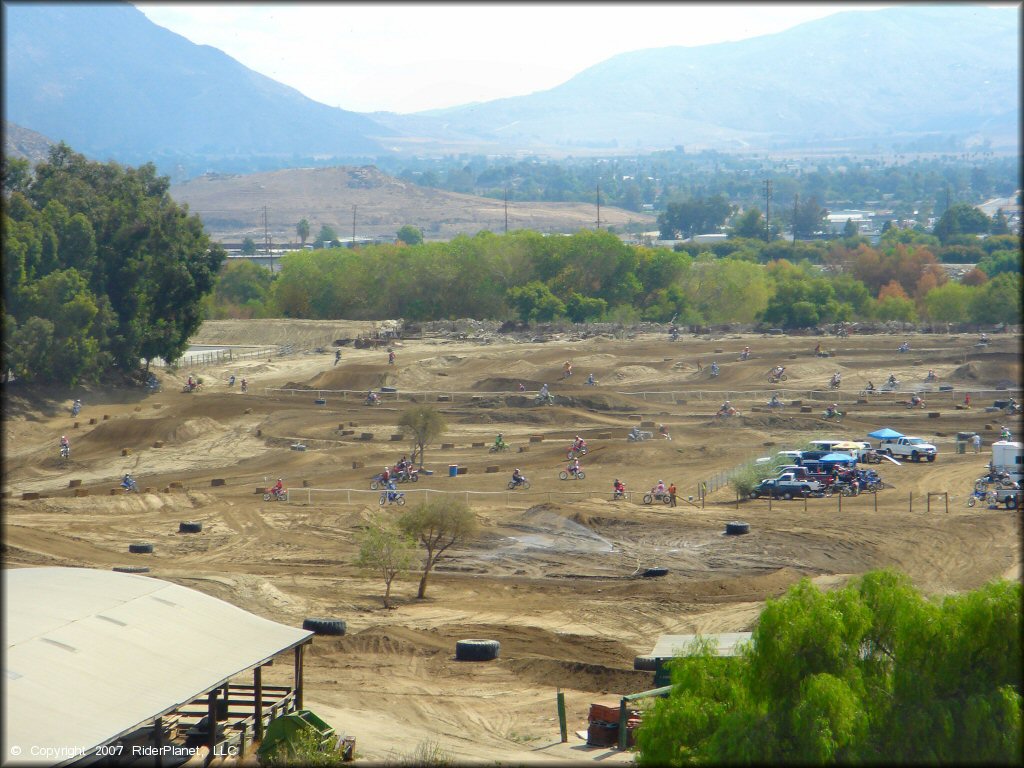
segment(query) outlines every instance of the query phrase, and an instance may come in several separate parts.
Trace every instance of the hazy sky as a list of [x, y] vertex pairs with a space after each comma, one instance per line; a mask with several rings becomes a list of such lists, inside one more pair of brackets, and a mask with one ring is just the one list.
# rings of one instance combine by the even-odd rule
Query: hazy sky
[[804, 22], [844, 11], [871, 11], [891, 4], [680, 4], [416, 3], [364, 3], [308, 4], [240, 3], [199, 3], [134, 3], [152, 21], [197, 43], [215, 46], [249, 68], [296, 89], [316, 101], [356, 112], [389, 111], [405, 113], [531, 93], [557, 86], [583, 70], [620, 52], [677, 45], [690, 46], [737, 40], [779, 32]]

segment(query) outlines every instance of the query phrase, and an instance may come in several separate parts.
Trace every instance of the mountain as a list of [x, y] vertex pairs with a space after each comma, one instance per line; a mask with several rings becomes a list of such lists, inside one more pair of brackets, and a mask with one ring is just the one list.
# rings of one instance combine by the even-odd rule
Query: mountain
[[941, 6], [909, 5], [874, 11], [853, 10], [810, 22], [779, 33], [731, 43], [641, 50], [618, 55], [585, 70], [560, 86], [538, 93], [422, 113], [411, 117], [374, 115], [398, 131], [407, 120], [415, 120], [416, 131], [460, 139], [469, 133], [500, 144], [660, 149], [669, 147], [764, 148], [867, 139], [887, 146], [933, 134], [1018, 145], [1020, 103], [1020, 8], [953, 4]]
[[5, 157], [26, 159], [34, 164], [47, 159], [50, 148], [56, 143], [36, 132], [4, 120], [3, 125], [4, 147], [3, 152]]
[[390, 133], [365, 115], [326, 106], [245, 67], [216, 48], [198, 45], [149, 21], [139, 10], [125, 3], [75, 4], [4, 3], [4, 107], [5, 119], [69, 144], [74, 150], [100, 160], [113, 159], [133, 165], [152, 160], [163, 168], [186, 158], [206, 158], [214, 166], [239, 158], [249, 166], [260, 158], [288, 163], [319, 155], [347, 158], [371, 157], [384, 151], [375, 137]]
[[752, 150], [955, 151], [978, 147], [1019, 152], [1019, 7], [908, 4], [880, 10], [850, 10], [775, 34], [730, 43], [640, 50], [611, 57], [552, 89], [523, 96], [409, 115], [386, 113], [361, 114], [326, 106], [247, 68], [217, 49], [198, 45], [153, 23], [130, 4], [4, 3], [4, 106], [6, 119], [59, 141], [92, 158], [134, 164], [149, 161], [176, 180], [212, 171], [238, 173], [290, 167], [359, 164], [396, 151], [421, 154], [530, 152], [534, 154], [637, 153], [682, 146], [687, 149]]

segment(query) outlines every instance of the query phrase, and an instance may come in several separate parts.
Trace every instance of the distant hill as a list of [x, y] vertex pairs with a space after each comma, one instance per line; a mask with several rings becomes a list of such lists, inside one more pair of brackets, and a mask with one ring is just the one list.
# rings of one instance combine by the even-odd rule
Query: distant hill
[[368, 117], [317, 103], [295, 90], [254, 72], [213, 47], [200, 46], [149, 21], [139, 10], [125, 3], [82, 4], [68, 3], [41, 4], [4, 2], [4, 106], [6, 119], [44, 134], [98, 160], [114, 159], [131, 165], [154, 160], [165, 170], [182, 160], [207, 158], [213, 168], [239, 161], [244, 169], [259, 167], [260, 157], [282, 164], [318, 155], [352, 158], [371, 157], [383, 150], [374, 137], [390, 133]]
[[[187, 203], [191, 212], [201, 215], [207, 232], [219, 242], [239, 242], [248, 235], [258, 243], [264, 242], [263, 209], [266, 205], [267, 227], [273, 243], [297, 242], [296, 223], [304, 218], [310, 222], [311, 238], [315, 238], [324, 223], [332, 227], [343, 242], [352, 236], [354, 214], [356, 238], [387, 236], [393, 238], [398, 229], [406, 224], [422, 228], [427, 239], [448, 239], [460, 234], [472, 235], [484, 230], [499, 233], [505, 231], [505, 201], [435, 190], [408, 183], [387, 175], [372, 166], [280, 170], [246, 175], [209, 174], [170, 186], [170, 195], [179, 203]], [[512, 199], [507, 210], [509, 230], [528, 229], [543, 232], [571, 232], [596, 226], [596, 204], [519, 202]], [[623, 228], [630, 222], [643, 223], [646, 228], [655, 228], [655, 216], [601, 206], [601, 226]]]
[[536, 154], [637, 153], [675, 147], [727, 151], [826, 148], [860, 151], [958, 151], [969, 148], [1019, 151], [1020, 7], [908, 4], [880, 10], [850, 10], [778, 33], [732, 43], [640, 50], [611, 57], [552, 89], [524, 96], [410, 115], [353, 113], [314, 102], [295, 90], [253, 72], [217, 49], [195, 44], [155, 24], [130, 4], [4, 3], [4, 105], [6, 118], [98, 160], [112, 159], [135, 165], [149, 161], [176, 180], [210, 171], [240, 173], [280, 168], [363, 164], [390, 153], [531, 152]]
[[873, 145], [948, 149], [951, 135], [963, 142], [1018, 146], [1020, 99], [1020, 8], [949, 4], [937, 6], [909, 5], [881, 10], [853, 10], [797, 26], [787, 31], [732, 43], [642, 50], [618, 55], [585, 70], [559, 87], [529, 95], [422, 113], [411, 117], [374, 115], [398, 130], [406, 119], [415, 120], [415, 132], [460, 140], [468, 133], [503, 144], [546, 144], [554, 147], [663, 148], [679, 145], [723, 149], [773, 148], [840, 143], [861, 148]]
[[56, 143], [41, 134], [4, 120], [3, 125], [4, 147], [3, 153], [7, 157], [14, 157], [26, 159], [34, 164], [47, 159], [50, 147]]

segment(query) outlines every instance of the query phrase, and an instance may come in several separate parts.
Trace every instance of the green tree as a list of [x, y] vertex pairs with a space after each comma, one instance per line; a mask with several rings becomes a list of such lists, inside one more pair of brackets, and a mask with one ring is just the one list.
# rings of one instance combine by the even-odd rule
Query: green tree
[[398, 425], [412, 438], [412, 460], [416, 462], [417, 452], [419, 457], [419, 464], [422, 469], [424, 459], [424, 449], [426, 444], [433, 442], [443, 435], [448, 427], [442, 415], [434, 407], [427, 405], [420, 405], [406, 410], [399, 419]]
[[972, 235], [989, 233], [992, 221], [980, 209], [965, 203], [958, 203], [953, 205], [945, 211], [936, 223], [933, 229], [933, 233], [944, 244], [954, 236], [966, 234]]
[[399, 573], [410, 568], [414, 559], [416, 543], [408, 534], [401, 531], [389, 521], [378, 516], [373, 519], [360, 535], [360, 549], [356, 565], [377, 571], [384, 580], [385, 588], [383, 603], [385, 608], [391, 608], [390, 597], [392, 584]]
[[823, 209], [816, 198], [812, 196], [798, 202], [794, 210], [789, 211], [789, 217], [794, 239], [798, 237], [809, 237], [823, 229], [824, 221], [827, 211]]
[[1021, 323], [1021, 301], [1022, 277], [1020, 273], [1004, 272], [991, 279], [978, 289], [971, 302], [971, 321], [978, 323], [998, 323], [1017, 324]]
[[961, 323], [970, 321], [971, 303], [978, 289], [955, 282], [949, 282], [930, 291], [924, 297], [925, 310], [930, 319], [937, 322]]
[[860, 234], [857, 225], [853, 222], [852, 218], [848, 218], [844, 225], [842, 236], [844, 239], [848, 239], [856, 237]]
[[329, 225], [323, 224], [317, 236], [316, 241], [317, 247], [323, 247], [323, 243], [332, 243], [339, 242], [337, 233], [335, 229]]
[[429, 574], [441, 556], [452, 546], [472, 538], [478, 529], [477, 520], [467, 505], [461, 501], [449, 498], [440, 498], [419, 505], [403, 514], [398, 523], [401, 530], [423, 545], [426, 551], [424, 566], [416, 598], [421, 599], [425, 597]]
[[889, 295], [877, 300], [871, 314], [877, 319], [883, 321], [899, 321], [908, 323], [917, 321], [917, 313], [916, 306], [911, 298]]
[[550, 321], [556, 317], [564, 315], [566, 310], [565, 304], [553, 294], [546, 284], [539, 281], [531, 281], [525, 285], [512, 288], [507, 291], [507, 300], [516, 310], [521, 320], [525, 322], [534, 321]]
[[396, 236], [398, 240], [408, 245], [417, 245], [423, 242], [424, 239], [422, 230], [411, 225], [403, 225], [398, 231]]
[[892, 571], [874, 571], [852, 581], [844, 588], [822, 593], [805, 578], [779, 599], [767, 601], [748, 644], [737, 658], [718, 658], [704, 638], [670, 665], [673, 689], [668, 698], [657, 700], [638, 731], [638, 766], [734, 763], [939, 763], [984, 762], [1015, 765], [1021, 758], [1021, 584], [997, 580], [976, 591], [932, 601], [916, 593], [907, 577]]
[[240, 251], [243, 255], [250, 256], [256, 255], [257, 251], [257, 247], [254, 239], [250, 236], [246, 236], [243, 240]]
[[658, 216], [658, 225], [662, 239], [675, 239], [680, 236], [688, 238], [696, 234], [717, 231], [724, 223], [732, 211], [732, 207], [724, 197], [720, 195], [710, 198], [694, 198], [684, 201], [668, 203], [664, 212]]
[[309, 222], [305, 217], [296, 224], [296, 234], [300, 239], [300, 243], [303, 249], [310, 234], [310, 226]]
[[1012, 251], [1008, 250], [1001, 250], [995, 251], [984, 257], [977, 263], [977, 267], [991, 277], [1004, 273], [1021, 273], [1024, 269], [1024, 257], [1020, 249]]
[[737, 237], [764, 240], [765, 222], [762, 213], [756, 206], [748, 209], [736, 219], [730, 232], [729, 237]]

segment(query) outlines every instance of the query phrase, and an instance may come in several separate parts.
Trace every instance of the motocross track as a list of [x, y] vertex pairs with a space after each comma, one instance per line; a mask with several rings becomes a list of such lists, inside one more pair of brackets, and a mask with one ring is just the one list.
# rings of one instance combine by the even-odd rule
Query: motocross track
[[[927, 594], [942, 595], [977, 587], [994, 578], [1020, 578], [1020, 513], [964, 503], [1004, 423], [1019, 440], [1022, 420], [983, 410], [994, 399], [1020, 393], [1019, 334], [994, 334], [988, 348], [975, 347], [976, 335], [906, 334], [823, 337], [739, 335], [669, 338], [663, 333], [631, 338], [556, 336], [543, 343], [429, 338], [397, 342], [393, 367], [384, 349], [344, 349], [337, 367], [332, 349], [159, 373], [162, 392], [30, 390], [7, 384], [4, 413], [4, 550], [7, 567], [148, 565], [153, 576], [204, 591], [273, 620], [300, 627], [304, 617], [341, 617], [349, 623], [345, 637], [317, 637], [305, 659], [305, 704], [340, 731], [356, 737], [359, 761], [393, 761], [435, 746], [458, 763], [631, 760], [630, 755], [588, 746], [572, 732], [585, 728], [590, 702], [653, 688], [652, 673], [633, 671], [633, 658], [650, 652], [660, 634], [752, 630], [762, 607], [805, 575], [830, 588], [872, 568], [897, 567]], [[395, 519], [403, 508], [380, 507], [368, 479], [410, 448], [390, 439], [414, 392], [444, 413], [449, 430], [426, 450], [425, 465], [434, 474], [400, 486], [414, 505], [430, 491], [464, 491], [480, 523], [480, 536], [447, 553], [431, 576], [425, 600], [415, 599], [418, 574], [403, 574], [393, 586], [394, 610], [382, 608], [382, 578], [354, 566], [360, 530], [378, 512]], [[883, 425], [930, 440], [940, 448], [936, 462], [876, 466], [890, 489], [852, 498], [740, 502], [728, 485], [691, 505], [698, 484], [747, 460], [830, 436], [859, 440]], [[195, 343], [280, 344], [344, 335], [340, 324], [272, 320], [207, 323]], [[455, 642], [465, 637], [499, 640], [500, 658], [484, 663], [454, 661]], [[578, 433], [589, 442], [583, 481], [559, 481], [571, 438]], [[643, 506], [639, 497], [660, 479], [679, 486], [679, 507]], [[641, 421], [666, 424], [673, 439], [632, 443], [625, 434]], [[903, 383], [904, 393], [857, 397], [869, 379], [879, 386], [892, 371]], [[292, 493], [290, 503], [265, 503], [256, 491], [281, 476]], [[981, 453], [955, 454], [956, 432], [979, 431], [984, 441]], [[570, 741], [559, 744], [556, 689], [565, 690]], [[558, 402], [542, 407], [516, 389], [520, 382], [533, 392], [547, 382]], [[108, 495], [126, 470], [134, 474], [143, 493]], [[375, 409], [362, 405], [366, 388], [395, 387]], [[504, 490], [514, 466], [532, 481], [531, 491]], [[776, 363], [786, 364], [789, 381], [771, 388], [764, 375]], [[834, 400], [846, 415], [840, 425], [823, 421], [821, 409]], [[205, 379], [203, 391], [184, 395], [180, 386], [190, 372]], [[56, 447], [62, 432], [72, 439], [72, 458], [62, 465]], [[923, 391], [928, 408], [908, 410], [902, 403], [913, 390]], [[623, 479], [632, 498], [611, 502], [612, 479]], [[500, 430], [513, 449], [493, 455], [486, 448]], [[742, 415], [720, 420], [713, 413], [727, 397]], [[748, 521], [749, 535], [725, 536], [725, 523]], [[128, 543], [153, 542], [154, 554], [128, 555]], [[787, 405], [777, 413], [762, 407], [775, 389]], [[836, 369], [844, 375], [839, 393], [828, 393], [825, 382]], [[226, 385], [231, 373], [249, 380], [248, 395]], [[75, 429], [68, 409], [74, 396], [85, 404]], [[655, 565], [669, 569], [663, 578], [641, 578], [637, 573]], [[202, 521], [200, 534], [180, 534], [178, 522]], [[818, 341], [835, 355], [824, 360], [811, 352]], [[90, 495], [75, 498], [70, 482], [77, 479]], [[573, 361], [574, 376], [561, 380], [565, 360]], [[894, 352], [904, 338], [912, 342], [909, 355]], [[939, 376], [937, 384], [923, 385], [929, 367]], [[747, 344], [754, 356], [740, 363], [737, 354]], [[713, 359], [722, 367], [714, 380], [707, 370]], [[970, 390], [973, 409], [957, 410]], [[981, 393], [1008, 384], [1016, 391]], [[467, 472], [450, 478], [454, 463]]]

